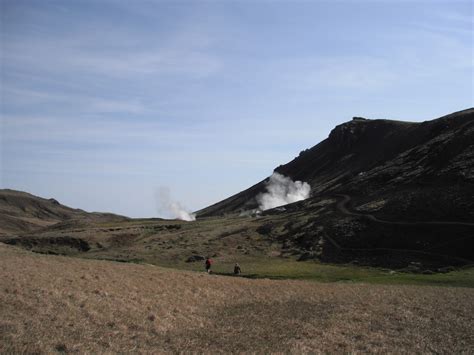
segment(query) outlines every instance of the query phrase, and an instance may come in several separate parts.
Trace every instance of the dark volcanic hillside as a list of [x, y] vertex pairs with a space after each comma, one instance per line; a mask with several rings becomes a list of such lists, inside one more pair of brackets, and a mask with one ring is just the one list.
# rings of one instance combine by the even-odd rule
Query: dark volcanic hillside
[[[376, 119], [355, 118], [334, 128], [327, 139], [315, 146], [302, 152], [292, 161], [274, 170], [293, 179], [307, 182], [311, 185], [313, 197], [325, 194], [349, 193], [353, 195], [367, 196], [390, 195], [396, 199], [407, 191], [414, 192], [423, 200], [426, 192], [430, 194], [442, 191], [449, 191], [449, 200], [453, 197], [463, 200], [455, 203], [451, 200], [449, 209], [439, 206], [443, 212], [436, 217], [448, 217], [444, 213], [448, 212], [463, 220], [474, 220], [474, 208], [469, 208], [474, 196], [474, 109], [469, 109], [430, 121], [418, 123]], [[198, 212], [198, 216], [202, 217], [237, 212], [258, 207], [255, 197], [265, 189], [267, 179], [246, 190]], [[417, 213], [426, 213], [419, 210], [420, 206], [416, 205]], [[450, 201], [439, 200], [440, 204]], [[404, 212], [408, 218], [413, 217]]]
[[61, 223], [84, 221], [110, 220], [114, 221], [125, 220], [125, 217], [115, 215], [107, 213], [89, 213], [79, 209], [74, 209], [63, 205], [54, 199], [46, 199], [24, 192], [6, 189], [0, 190], [0, 235], [9, 235], [36, 231], [46, 227]]
[[[267, 220], [261, 230], [267, 237], [282, 244], [282, 255], [299, 255], [303, 259], [315, 259], [331, 262], [347, 262], [394, 267], [406, 267], [412, 265], [457, 265], [474, 263], [474, 109], [468, 109], [430, 121], [416, 123], [356, 118], [333, 129], [328, 138], [310, 149], [304, 151], [292, 161], [275, 169], [279, 173], [311, 184], [311, 198], [286, 206], [283, 212], [277, 209], [265, 211], [263, 215]], [[231, 214], [258, 207], [256, 196], [265, 190], [267, 179], [244, 191], [198, 212], [198, 218]]]

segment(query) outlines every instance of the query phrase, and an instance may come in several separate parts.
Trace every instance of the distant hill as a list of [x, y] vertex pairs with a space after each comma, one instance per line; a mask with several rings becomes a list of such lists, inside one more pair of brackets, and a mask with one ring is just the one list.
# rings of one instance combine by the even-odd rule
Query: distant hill
[[87, 221], [110, 220], [117, 221], [128, 219], [125, 217], [107, 213], [91, 213], [78, 209], [74, 209], [63, 205], [54, 199], [46, 199], [24, 192], [7, 189], [2, 189], [0, 192], [0, 235], [9, 235], [36, 231], [40, 229], [62, 223], [74, 221]]

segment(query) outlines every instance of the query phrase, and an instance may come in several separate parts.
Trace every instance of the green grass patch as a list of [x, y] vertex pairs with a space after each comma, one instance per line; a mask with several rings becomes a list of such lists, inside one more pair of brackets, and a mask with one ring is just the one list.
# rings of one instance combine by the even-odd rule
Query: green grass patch
[[[421, 285], [467, 287], [474, 287], [474, 268], [465, 269], [444, 273], [439, 273], [427, 275], [402, 272], [393, 272], [385, 269], [347, 265], [324, 264], [316, 262], [300, 262], [290, 259], [268, 258], [263, 257], [257, 260], [247, 259], [238, 260], [242, 270], [242, 277], [257, 279], [265, 278], [276, 279], [308, 280], [320, 282], [339, 282], [352, 283], [350, 282], [377, 284], [402, 284]], [[204, 272], [204, 263], [200, 262], [175, 264], [167, 263], [158, 263], [160, 266]], [[219, 275], [232, 276], [234, 262], [222, 262], [216, 261], [212, 268], [213, 272]]]

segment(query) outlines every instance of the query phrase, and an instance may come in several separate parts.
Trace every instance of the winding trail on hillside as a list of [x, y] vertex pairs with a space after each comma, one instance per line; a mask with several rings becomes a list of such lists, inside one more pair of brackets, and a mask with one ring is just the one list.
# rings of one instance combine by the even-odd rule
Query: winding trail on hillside
[[335, 196], [342, 197], [342, 200], [338, 202], [336, 206], [338, 210], [342, 213], [346, 215], [362, 217], [366, 218], [375, 222], [383, 224], [398, 225], [416, 226], [431, 225], [450, 225], [463, 226], [474, 227], [474, 223], [466, 222], [442, 221], [420, 221], [416, 222], [400, 221], [389, 221], [380, 219], [371, 214], [359, 213], [349, 210], [347, 206], [350, 201], [351, 203], [351, 196], [344, 194], [339, 194]]
[[[359, 213], [350, 211], [347, 207], [347, 205], [351, 200], [351, 196], [344, 194], [339, 194], [335, 196], [342, 197], [342, 200], [337, 203], [336, 207], [342, 214], [353, 216], [363, 217], [378, 223], [393, 225], [405, 225], [409, 226], [428, 225], [456, 225], [474, 227], [474, 223], [462, 222], [450, 222], [434, 221], [416, 222], [390, 221], [382, 220], [370, 214]], [[341, 251], [372, 252], [376, 251], [389, 252], [397, 252], [421, 254], [422, 255], [446, 258], [453, 260], [457, 260], [466, 264], [465, 266], [472, 266], [473, 260], [463, 258], [455, 256], [436, 253], [428, 251], [438, 246], [433, 246], [425, 250], [402, 249], [386, 248], [350, 248], [341, 246], [338, 242], [328, 235], [324, 237], [335, 247]], [[441, 244], [445, 245], [467, 238], [462, 238], [446, 243]]]

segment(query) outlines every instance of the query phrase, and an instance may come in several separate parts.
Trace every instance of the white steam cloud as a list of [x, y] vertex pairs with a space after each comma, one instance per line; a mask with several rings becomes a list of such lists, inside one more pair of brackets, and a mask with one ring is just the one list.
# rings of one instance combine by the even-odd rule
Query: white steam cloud
[[178, 219], [185, 221], [196, 221], [196, 216], [188, 210], [177, 201], [172, 200], [170, 192], [168, 188], [163, 187], [158, 190], [158, 200], [160, 208], [159, 209], [169, 215], [173, 218]]
[[305, 182], [291, 180], [290, 178], [276, 172], [274, 172], [270, 177], [270, 178], [266, 185], [267, 193], [261, 193], [256, 197], [259, 207], [262, 211], [306, 199], [310, 196], [310, 192], [311, 188], [309, 184]]

